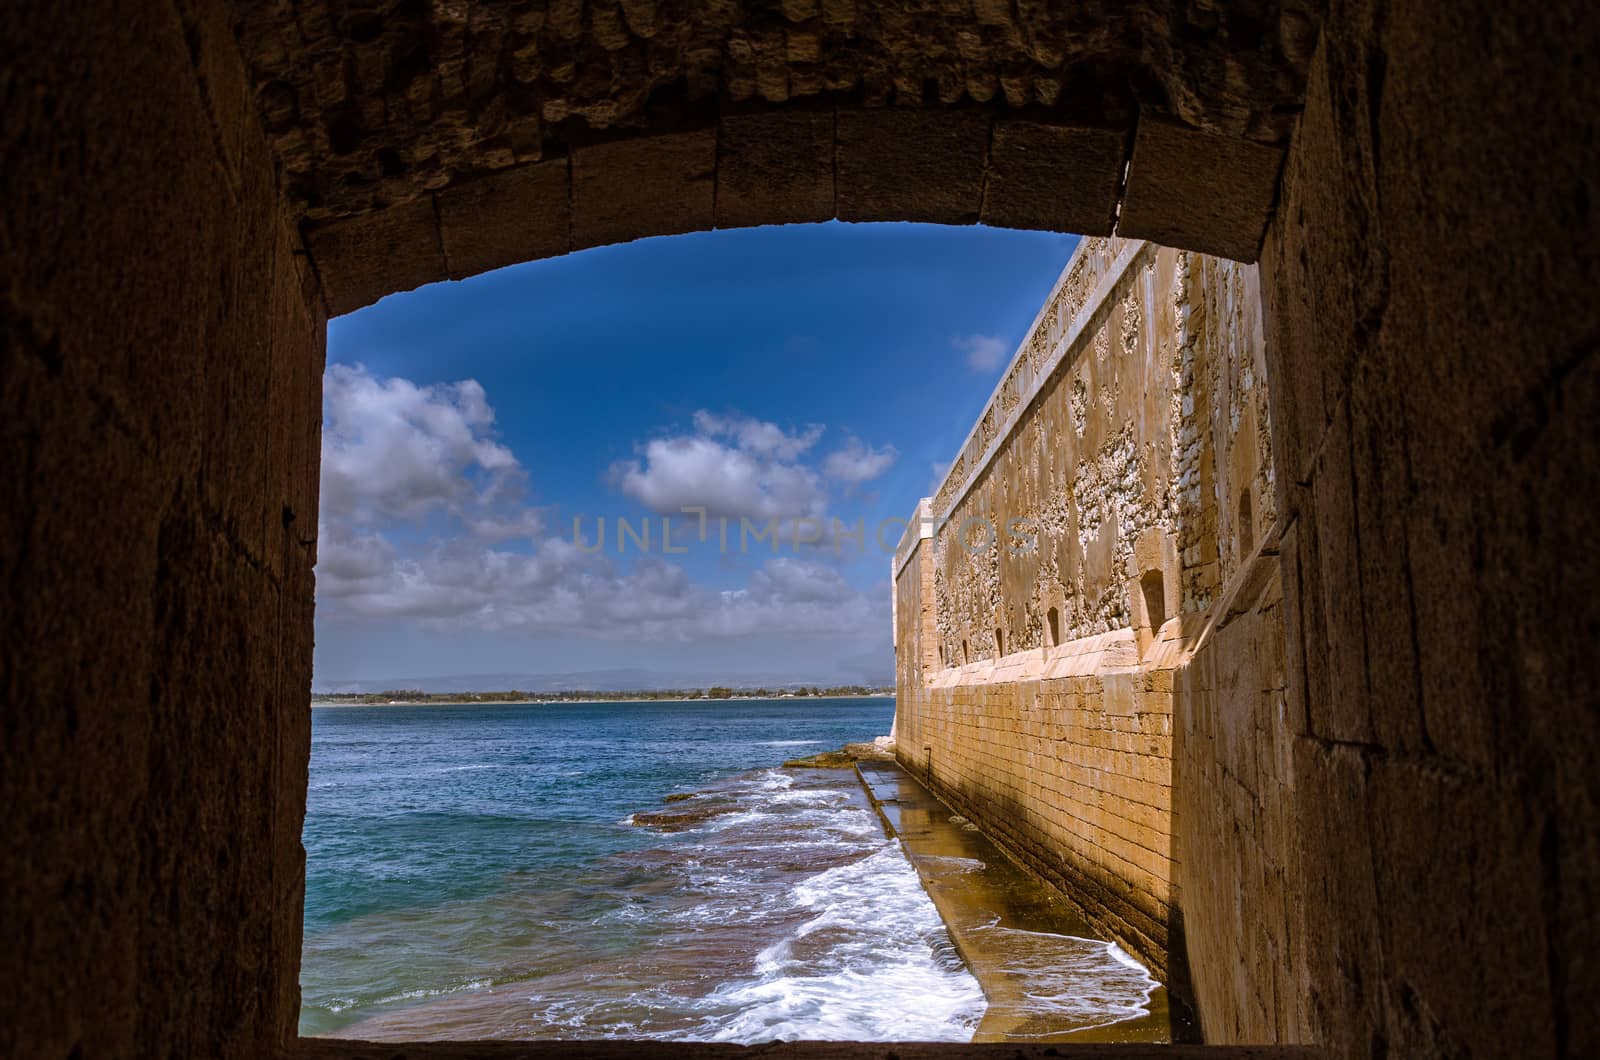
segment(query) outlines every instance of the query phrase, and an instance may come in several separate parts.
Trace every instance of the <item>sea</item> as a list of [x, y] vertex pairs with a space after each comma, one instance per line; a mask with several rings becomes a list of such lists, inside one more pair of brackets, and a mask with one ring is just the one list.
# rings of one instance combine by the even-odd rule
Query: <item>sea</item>
[[909, 861], [884, 828], [851, 770], [784, 769], [782, 762], [890, 732], [893, 698], [875, 698], [315, 707], [305, 840], [307, 859], [300, 1033], [372, 1039], [672, 1039], [752, 1043], [777, 1039], [970, 1041], [987, 1005]]

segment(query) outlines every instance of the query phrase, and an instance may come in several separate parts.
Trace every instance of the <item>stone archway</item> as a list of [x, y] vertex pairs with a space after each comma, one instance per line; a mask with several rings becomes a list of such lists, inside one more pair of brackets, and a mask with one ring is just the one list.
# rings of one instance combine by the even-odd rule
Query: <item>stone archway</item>
[[786, 0], [780, 4], [721, 4], [668, 0], [514, 2], [311, 4], [290, 20], [276, 4], [233, 3], [257, 106], [334, 315], [393, 291], [599, 244], [709, 228], [834, 219], [976, 223], [1145, 238], [1246, 260], [1256, 257], [1316, 35], [1316, 3], [1270, 3], [1248, 11], [1167, 10], [1158, 5], [1115, 12], [1087, 6]]
[[[1600, 479], [1592, 190], [1600, 162], [1585, 72], [1600, 43], [1589, 4], [1561, 2], [1514, 10], [1488, 0], [1331, 3], [1314, 46], [1304, 7], [1266, 2], [1244, 17], [1199, 4], [1080, 5], [1057, 24], [1033, 2], [728, 5], [633, 2], [282, 4], [258, 0], [119, 3], [12, 5], [0, 17], [11, 51], [0, 91], [8, 200], [0, 224], [6, 336], [0, 418], [11, 456], [0, 496], [0, 676], [5, 705], [0, 791], [9, 830], [0, 854], [0, 1050], [21, 1055], [268, 1055], [294, 1046], [316, 506], [318, 388], [325, 318], [409, 285], [581, 245], [689, 228], [819, 216], [892, 216], [1064, 225], [1065, 207], [1027, 194], [1044, 173], [1062, 200], [1138, 236], [1261, 260], [1278, 441], [1282, 572], [1289, 632], [1281, 735], [1298, 787], [1283, 797], [1238, 796], [1293, 844], [1306, 980], [1274, 1002], [1291, 1036], [1324, 1042], [1335, 1055], [1594, 1055], [1600, 1029], [1580, 1016], [1595, 993], [1600, 735], [1591, 707], [1598, 574], [1593, 484]], [[698, 14], [713, 40], [674, 43], [673, 26]], [[1120, 136], [1126, 181], [1107, 160], [1096, 129]], [[682, 192], [656, 198], [633, 186], [659, 170]], [[404, 46], [418, 12], [438, 12], [439, 24]], [[1249, 1020], [1206, 1026], [1217, 1039], [1246, 1037]], [[1251, 908], [1287, 908], [1263, 882]], [[771, 174], [813, 175], [775, 195]]]

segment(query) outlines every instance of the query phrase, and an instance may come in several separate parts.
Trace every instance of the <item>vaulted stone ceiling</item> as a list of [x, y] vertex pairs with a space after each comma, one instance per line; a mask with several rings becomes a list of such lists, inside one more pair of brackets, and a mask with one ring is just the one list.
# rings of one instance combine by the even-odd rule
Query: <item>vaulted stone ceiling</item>
[[[1138, 165], [1123, 178], [1139, 127], [1169, 129], [1146, 147], [1153, 214], [1136, 234], [1162, 239], [1161, 182], [1186, 170], [1213, 174], [1216, 194], [1249, 197], [1248, 207], [1224, 202], [1219, 213], [1263, 213], [1270, 204], [1279, 151], [1299, 110], [1320, 0], [1077, 0], [309, 0], [234, 0], [235, 25], [287, 194], [312, 232], [342, 219], [404, 206], [472, 183], [631, 139], [709, 130], [704, 142], [680, 141], [663, 155], [610, 166], [626, 184], [661, 179], [666, 198], [694, 198], [680, 177], [707, 181], [705, 216], [585, 223], [576, 204], [584, 174], [576, 169], [539, 201], [570, 200], [565, 234], [523, 257], [660, 231], [766, 221], [890, 217], [1103, 231], [1138, 209]], [[1252, 256], [1264, 219], [1243, 224], [1243, 235], [1198, 248]], [[720, 171], [741, 142], [757, 145], [747, 172]], [[762, 184], [802, 185], [780, 203]], [[753, 120], [772, 114], [800, 115], [782, 128]], [[904, 174], [906, 206], [889, 189], [899, 174]], [[449, 276], [473, 270], [445, 262]]]

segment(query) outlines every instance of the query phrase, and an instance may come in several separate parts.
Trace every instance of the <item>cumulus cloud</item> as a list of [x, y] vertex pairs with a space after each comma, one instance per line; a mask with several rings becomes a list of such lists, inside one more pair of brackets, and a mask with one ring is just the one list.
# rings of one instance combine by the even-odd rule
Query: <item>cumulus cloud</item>
[[[641, 556], [624, 571], [606, 551], [592, 551], [548, 528], [537, 510], [521, 502], [526, 473], [511, 452], [493, 438], [494, 413], [481, 386], [471, 380], [429, 386], [378, 377], [360, 367], [333, 366], [325, 378], [323, 507], [317, 573], [319, 610], [332, 621], [413, 621], [428, 628], [588, 635], [598, 639], [683, 641], [763, 635], [878, 638], [887, 627], [887, 587], [857, 590], [833, 566], [777, 555], [754, 571], [743, 588], [719, 589], [697, 584], [683, 568], [656, 555]], [[820, 424], [790, 431], [750, 417], [696, 414], [693, 434], [654, 440], [613, 473], [619, 489], [653, 509], [674, 516], [683, 505], [704, 505], [711, 514], [769, 519], [820, 518], [827, 508], [822, 473], [800, 461], [823, 436]], [[861, 475], [885, 453], [852, 441], [849, 471]]]
[[481, 385], [473, 380], [422, 387], [404, 379], [379, 379], [362, 366], [333, 365], [324, 376], [324, 428], [322, 450], [322, 510], [328, 519], [414, 518], [462, 503], [483, 503], [516, 486], [523, 472], [511, 451], [492, 438], [494, 416]]
[[695, 413], [693, 419], [696, 430], [707, 436], [733, 439], [741, 449], [756, 456], [782, 461], [793, 461], [816, 444], [825, 430], [822, 424], [810, 424], [801, 432], [787, 432], [773, 423], [742, 416], [718, 416], [703, 409]]
[[798, 433], [785, 431], [772, 423], [749, 418], [718, 416], [701, 410], [694, 415], [695, 434], [654, 439], [642, 447], [642, 458], [618, 462], [610, 471], [615, 488], [657, 513], [675, 514], [685, 507], [703, 507], [710, 517], [748, 518], [760, 521], [823, 517], [828, 499], [816, 471], [796, 460], [819, 441], [824, 428], [815, 424]]
[[852, 436], [844, 447], [829, 454], [823, 462], [823, 471], [829, 477], [845, 483], [856, 484], [872, 480], [884, 473], [896, 460], [898, 452], [891, 444], [875, 449]]
[[[753, 573], [745, 589], [715, 590], [695, 584], [681, 567], [656, 557], [642, 557], [629, 572], [621, 572], [606, 555], [582, 552], [566, 539], [550, 538], [529, 554], [441, 542], [415, 556], [401, 557], [383, 543], [357, 540], [339, 542], [319, 563], [319, 596], [355, 615], [374, 619], [410, 618], [434, 628], [574, 634], [613, 640], [687, 641], [757, 635], [874, 637], [887, 628], [887, 588], [869, 594], [852, 587], [832, 566], [786, 557], [774, 557]], [[340, 574], [324, 576], [324, 565]]]
[[1005, 362], [1010, 351], [1003, 339], [998, 336], [975, 334], [955, 337], [951, 340], [953, 346], [965, 355], [966, 362], [969, 368], [978, 372], [993, 372]]

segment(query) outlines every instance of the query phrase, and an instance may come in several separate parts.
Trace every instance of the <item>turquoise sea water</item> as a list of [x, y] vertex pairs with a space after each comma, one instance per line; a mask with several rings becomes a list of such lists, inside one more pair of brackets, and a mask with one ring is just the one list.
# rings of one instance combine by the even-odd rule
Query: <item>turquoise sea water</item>
[[[752, 1041], [776, 1038], [969, 1038], [984, 1005], [911, 868], [885, 835], [849, 771], [779, 770], [780, 762], [889, 732], [892, 698], [315, 709], [305, 844], [308, 858], [301, 1033], [380, 1037], [668, 1037]], [[633, 815], [652, 811], [670, 816], [637, 824]], [[671, 793], [696, 793], [693, 798], [663, 804]]]

